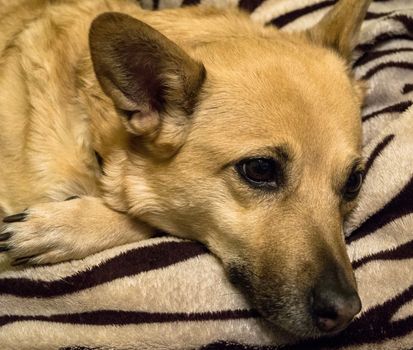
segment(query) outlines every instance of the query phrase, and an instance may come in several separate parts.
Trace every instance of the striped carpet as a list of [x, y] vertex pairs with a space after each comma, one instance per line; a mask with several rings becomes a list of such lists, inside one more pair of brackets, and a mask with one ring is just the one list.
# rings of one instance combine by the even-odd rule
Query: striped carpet
[[[413, 23], [413, 0], [376, 0], [369, 10], [355, 54], [353, 67], [357, 76], [369, 81], [370, 88], [363, 113], [364, 137], [364, 153], [367, 160], [367, 174], [359, 205], [346, 224], [348, 246], [355, 270], [364, 307], [361, 315], [342, 333], [336, 337], [298, 344], [287, 344], [285, 339], [268, 331], [265, 324], [227, 280], [217, 260], [199, 244], [168, 237], [159, 237], [143, 242], [120, 247], [77, 261], [22, 270], [5, 271], [0, 274], [0, 349], [30, 350], [35, 349], [117, 349], [256, 349], [315, 350], [319, 349], [384, 350], [413, 350]], [[300, 30], [316, 23], [335, 1], [331, 0], [203, 0], [204, 4], [226, 5], [233, 4], [251, 12], [252, 19], [266, 25], [274, 25], [288, 31]], [[199, 4], [197, 0], [142, 0], [142, 5], [152, 9]]]

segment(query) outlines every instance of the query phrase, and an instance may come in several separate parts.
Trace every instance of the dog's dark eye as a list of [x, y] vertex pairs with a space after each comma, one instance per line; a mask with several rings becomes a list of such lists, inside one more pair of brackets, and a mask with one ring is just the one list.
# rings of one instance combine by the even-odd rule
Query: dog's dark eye
[[346, 200], [354, 200], [357, 196], [359, 193], [362, 186], [363, 180], [363, 172], [359, 170], [357, 170], [352, 172], [352, 173], [349, 177], [343, 191], [343, 195]]
[[250, 184], [256, 187], [260, 187], [264, 186], [269, 187], [273, 187], [277, 186], [277, 182], [279, 177], [280, 172], [280, 168], [278, 163], [274, 159], [268, 158], [253, 158], [244, 160], [237, 164], [237, 169], [241, 176]]

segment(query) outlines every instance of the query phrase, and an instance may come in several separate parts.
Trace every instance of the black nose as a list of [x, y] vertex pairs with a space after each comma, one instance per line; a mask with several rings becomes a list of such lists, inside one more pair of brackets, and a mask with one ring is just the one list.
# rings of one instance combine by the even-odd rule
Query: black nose
[[326, 288], [320, 287], [314, 289], [312, 301], [312, 310], [315, 323], [319, 330], [326, 333], [331, 333], [339, 331], [345, 328], [350, 322], [361, 310], [361, 302], [357, 292], [353, 289], [341, 290], [338, 288], [332, 288], [331, 286]]

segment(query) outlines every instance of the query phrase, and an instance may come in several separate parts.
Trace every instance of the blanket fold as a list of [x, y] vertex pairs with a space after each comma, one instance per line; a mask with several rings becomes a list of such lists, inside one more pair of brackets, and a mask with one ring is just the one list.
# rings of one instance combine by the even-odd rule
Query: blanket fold
[[[363, 311], [345, 331], [337, 336], [293, 345], [283, 335], [270, 333], [267, 325], [228, 281], [219, 262], [200, 244], [169, 237], [161, 237], [112, 249], [84, 259], [55, 265], [0, 272], [0, 348], [6, 350], [63, 349], [138, 349], [289, 349], [409, 350], [413, 347], [413, 2], [409, 0], [376, 0], [370, 7], [354, 56], [353, 68], [356, 76], [369, 82], [368, 96], [363, 110], [364, 154], [367, 160], [367, 172], [358, 207], [346, 222], [346, 234], [349, 252], [355, 271], [363, 304]], [[332, 0], [206, 0], [202, 1], [162, 0], [141, 0], [145, 8], [157, 9], [195, 4], [236, 5], [250, 12], [253, 20], [266, 25], [274, 25], [286, 31], [301, 30], [315, 24], [336, 1]]]

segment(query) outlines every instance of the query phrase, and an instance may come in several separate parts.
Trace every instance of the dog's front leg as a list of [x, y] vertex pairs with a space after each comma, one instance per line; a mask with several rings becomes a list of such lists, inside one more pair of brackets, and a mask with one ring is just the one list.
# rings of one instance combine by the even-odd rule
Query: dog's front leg
[[43, 203], [28, 208], [25, 212], [4, 218], [0, 236], [0, 252], [7, 252], [12, 260], [12, 264], [37, 264], [54, 263], [69, 260], [82, 258], [105, 249], [140, 240], [150, 237], [153, 230], [146, 225], [124, 214], [112, 210], [106, 206], [100, 198], [92, 197], [74, 197], [62, 202]]

